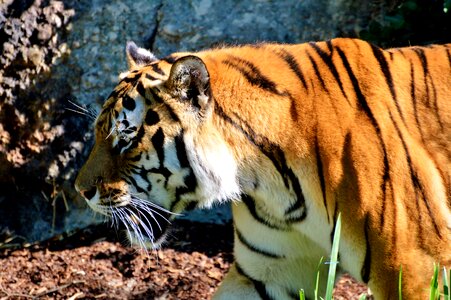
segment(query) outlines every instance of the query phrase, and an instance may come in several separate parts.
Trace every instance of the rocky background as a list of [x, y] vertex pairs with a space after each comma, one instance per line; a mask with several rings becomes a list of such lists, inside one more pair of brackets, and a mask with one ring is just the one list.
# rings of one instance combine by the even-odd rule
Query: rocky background
[[[395, 37], [409, 26], [421, 26], [416, 18], [425, 12], [420, 5], [425, 5], [441, 17], [433, 19], [438, 28], [427, 36], [417, 42], [436, 42], [443, 38], [449, 42], [449, 15], [443, 14], [443, 1], [387, 1], [329, 0], [282, 1], [260, 0], [239, 1], [235, 0], [200, 0], [180, 1], [158, 0], [14, 0], [1, 0], [0, 6], [0, 243], [18, 243], [38, 241], [76, 230], [98, 221], [74, 191], [73, 182], [78, 169], [85, 159], [92, 145], [92, 117], [117, 82], [117, 75], [126, 68], [124, 48], [126, 41], [131, 40], [161, 56], [180, 50], [197, 50], [221, 44], [236, 44], [269, 41], [291, 43], [327, 39], [338, 36], [363, 37], [393, 46], [404, 40]], [[77, 105], [89, 111], [84, 115], [73, 111], [80, 111]], [[407, 37], [416, 43], [415, 36]], [[404, 4], [415, 3], [414, 7]]]

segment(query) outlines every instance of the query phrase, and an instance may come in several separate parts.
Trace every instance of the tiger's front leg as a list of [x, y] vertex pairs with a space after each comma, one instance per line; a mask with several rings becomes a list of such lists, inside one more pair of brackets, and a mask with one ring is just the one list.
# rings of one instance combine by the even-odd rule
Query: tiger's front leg
[[[313, 298], [319, 262], [322, 256], [327, 257], [327, 253], [311, 240], [298, 232], [287, 228], [279, 228], [263, 221], [255, 215], [255, 211], [242, 202], [232, 205], [235, 227], [234, 250], [235, 262], [221, 284], [213, 298], [216, 299], [299, 299], [299, 290], [304, 288], [307, 298]], [[327, 280], [327, 266], [322, 265], [320, 269], [320, 281], [319, 294], [325, 294], [325, 287]]]
[[234, 263], [227, 274], [216, 292], [213, 297], [213, 300], [222, 300], [257, 299], [261, 298], [254, 283], [250, 279], [243, 275], [238, 271], [235, 263]]

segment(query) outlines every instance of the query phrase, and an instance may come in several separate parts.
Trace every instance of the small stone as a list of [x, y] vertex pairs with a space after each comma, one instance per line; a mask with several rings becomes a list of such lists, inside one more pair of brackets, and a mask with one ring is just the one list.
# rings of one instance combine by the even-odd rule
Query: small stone
[[28, 49], [27, 57], [28, 61], [32, 63], [34, 66], [38, 66], [42, 64], [43, 62], [44, 55], [42, 51], [36, 46], [33, 47]]
[[50, 39], [53, 33], [52, 30], [52, 26], [49, 24], [43, 24], [38, 27], [38, 39], [42, 41], [45, 41]]
[[3, 45], [3, 49], [5, 53], [13, 53], [14, 51], [14, 47], [11, 43], [7, 42], [6, 41]]

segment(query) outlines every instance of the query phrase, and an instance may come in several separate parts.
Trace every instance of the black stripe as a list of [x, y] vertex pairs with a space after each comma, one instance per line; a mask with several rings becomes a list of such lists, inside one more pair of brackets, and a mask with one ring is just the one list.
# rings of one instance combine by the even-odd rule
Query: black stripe
[[261, 152], [267, 156], [272, 162], [275, 167], [282, 177], [285, 185], [288, 190], [290, 186], [290, 182], [295, 192], [298, 197], [303, 203], [303, 194], [298, 180], [291, 169], [287, 166], [285, 155], [283, 150], [276, 144], [272, 142], [266, 137], [258, 134], [252, 129], [248, 123], [235, 114], [235, 117], [243, 124], [246, 129], [240, 126], [229, 117], [227, 117], [217, 104], [217, 112], [221, 111], [220, 115], [228, 121], [243, 133], [248, 139], [250, 141], [259, 148]]
[[287, 189], [292, 188], [296, 196], [296, 201], [287, 209], [286, 214], [290, 214], [295, 210], [300, 209], [300, 215], [295, 218], [290, 218], [286, 221], [295, 222], [304, 220], [307, 214], [304, 197], [301, 186], [298, 179], [291, 168], [287, 164], [284, 152], [277, 144], [273, 143], [266, 137], [258, 134], [252, 129], [248, 123], [235, 114], [235, 116], [239, 121], [239, 123], [243, 124], [245, 128], [244, 128], [226, 114], [216, 102], [215, 109], [216, 114], [221, 117], [245, 135], [248, 140], [257, 147], [263, 154], [269, 158], [281, 176]]
[[[130, 87], [130, 85], [126, 83], [123, 83], [119, 82], [119, 83], [111, 93], [108, 97], [107, 99], [113, 98], [114, 99], [122, 97], [125, 93], [129, 91]], [[114, 101], [110, 102], [105, 102], [103, 107], [101, 108], [105, 109], [114, 107], [115, 103]], [[108, 103], [108, 107], [104, 105]]]
[[197, 179], [195, 176], [187, 156], [187, 152], [183, 137], [183, 129], [174, 139], [177, 156], [181, 168], [189, 168], [189, 173], [184, 179], [185, 186], [177, 187], [175, 194], [175, 201], [171, 205], [171, 212], [177, 204], [181, 201], [181, 196], [185, 194], [194, 192], [197, 186]]
[[128, 179], [131, 177], [127, 177], [130, 175], [123, 173], [125, 172], [122, 172], [120, 171], [121, 178], [129, 185], [132, 185], [132, 182]]
[[153, 71], [158, 74], [165, 76], [166, 75], [163, 70], [162, 70], [158, 64], [159, 63], [155, 63], [155, 64], [150, 65]]
[[184, 134], [183, 129], [174, 139], [177, 157], [181, 168], [191, 168], [187, 155], [187, 153], [184, 141]]
[[427, 102], [428, 106], [430, 106], [430, 102], [431, 98], [428, 81], [430, 82], [433, 92], [432, 98], [434, 110], [436, 117], [437, 120], [442, 130], [444, 129], [443, 124], [439, 115], [437, 99], [436, 88], [433, 81], [433, 77], [431, 75], [429, 71], [429, 68], [426, 56], [424, 50], [420, 48], [415, 48], [413, 49], [419, 58], [422, 66], [423, 70], [424, 83], [426, 88]]
[[136, 162], [140, 161], [142, 155], [140, 152], [139, 154], [133, 157], [128, 158], [129, 161]]
[[151, 138], [151, 141], [154, 148], [157, 154], [158, 160], [159, 158], [159, 163], [162, 164], [163, 163], [165, 158], [164, 148], [164, 142], [165, 136], [162, 128], [160, 126], [155, 133]]
[[176, 206], [181, 200], [181, 196], [185, 195], [186, 194], [195, 192], [195, 191], [197, 187], [197, 179], [192, 170], [191, 169], [189, 173], [184, 179], [185, 186], [181, 186], [176, 188], [175, 195], [175, 199], [173, 203], [171, 203], [170, 210], [173, 211]]
[[394, 55], [393, 52], [389, 51], [388, 51], [390, 58], [390, 60], [393, 60], [394, 59]]
[[451, 68], [451, 53], [449, 48], [446, 48], [446, 51], [448, 59], [450, 70]]
[[266, 219], [261, 217], [257, 212], [254, 199], [250, 196], [242, 193], [241, 198], [242, 202], [245, 204], [249, 212], [254, 219], [263, 225], [272, 229], [280, 230], [284, 230], [270, 222]]
[[162, 103], [164, 102], [161, 97], [159, 97], [153, 89], [154, 88], [149, 88], [148, 90], [151, 94], [154, 101], [158, 103]]
[[290, 113], [293, 121], [297, 121], [298, 117], [296, 106], [296, 102], [292, 95], [287, 91], [279, 91], [275, 82], [271, 81], [269, 78], [262, 74], [260, 70], [252, 63], [246, 60], [230, 55], [229, 54], [229, 59], [223, 60], [222, 63], [235, 69], [241, 73], [251, 85], [256, 86], [264, 90], [279, 96], [287, 97], [291, 100]]
[[247, 249], [251, 251], [267, 257], [270, 258], [275, 258], [279, 259], [280, 258], [284, 258], [284, 256], [268, 252], [268, 251], [261, 249], [258, 248], [251, 244], [242, 234], [238, 229], [238, 228], [235, 227], [235, 231], [238, 239]]
[[368, 283], [370, 279], [371, 269], [371, 248], [369, 238], [369, 232], [370, 230], [368, 222], [369, 222], [369, 218], [367, 214], [365, 217], [364, 224], [364, 231], [366, 246], [366, 250], [362, 268], [361, 269], [361, 275], [363, 282], [367, 284]]
[[[414, 187], [415, 191], [419, 191], [425, 204], [429, 214], [432, 223], [433, 223], [436, 234], [441, 238], [443, 237], [441, 233], [436, 222], [427, 198], [424, 191], [421, 181], [418, 177], [418, 175], [414, 169], [410, 154], [406, 143], [398, 126], [394, 120], [392, 115], [390, 112], [389, 115], [393, 124], [402, 143], [403, 148], [406, 156], [407, 163], [409, 167], [409, 171], [413, 187]], [[418, 211], [418, 214], [421, 215], [421, 211]], [[421, 221], [418, 225], [421, 226]], [[419, 201], [418, 197], [416, 201]], [[419, 207], [419, 205], [416, 206]]]
[[410, 65], [411, 71], [410, 73], [411, 77], [411, 82], [410, 86], [411, 92], [411, 97], [413, 105], [414, 115], [417, 127], [420, 133], [420, 135], [423, 145], [425, 145], [424, 135], [419, 119], [418, 111], [417, 106], [417, 102], [415, 90], [415, 70], [412, 61], [410, 61]]
[[[131, 134], [137, 131], [137, 130], [136, 126], [126, 126], [129, 128], [124, 129], [124, 131], [122, 132], [129, 134]], [[128, 121], [127, 122], [128, 124]]]
[[393, 80], [387, 60], [385, 58], [383, 50], [379, 48], [372, 44], [370, 44], [373, 54], [377, 60], [379, 64], [381, 70], [384, 76], [386, 82], [388, 86], [393, 100], [394, 100], [398, 113], [399, 113], [404, 124], [406, 124], [406, 122], [403, 114], [399, 105]]
[[130, 166], [130, 171], [135, 174], [140, 176], [147, 184], [147, 190], [149, 193], [152, 189], [152, 186], [150, 182], [149, 181], [147, 176], [150, 170], [148, 170], [142, 166], [140, 167], [134, 166]]
[[114, 155], [118, 155], [120, 154], [122, 149], [126, 147], [133, 142], [131, 141], [127, 141], [123, 139], [120, 139], [116, 145], [115, 147], [111, 148], [111, 154]]
[[251, 281], [262, 300], [274, 300], [268, 293], [266, 290], [265, 284], [261, 281], [256, 280], [250, 276], [246, 273], [244, 271], [241, 267], [237, 262], [235, 262], [235, 266], [237, 270], [237, 271], [240, 275], [245, 277]]
[[404, 49], [402, 48], [397, 48], [393, 49], [395, 50], [399, 53], [405, 58], [406, 56], [404, 52]]
[[413, 50], [417, 55], [421, 63], [423, 69], [423, 73], [424, 77], [425, 85], [427, 85], [427, 77], [429, 73], [428, 65], [427, 60], [424, 53], [424, 50], [420, 48], [414, 48]]
[[[381, 189], [383, 193], [382, 197], [382, 201], [385, 201], [386, 197], [386, 190], [388, 181], [392, 185], [390, 178], [390, 172], [386, 146], [383, 140], [381, 130], [360, 88], [359, 83], [343, 51], [339, 47], [335, 47], [342, 60], [345, 68], [351, 81], [352, 85], [357, 97], [358, 102], [358, 108], [364, 112], [369, 119], [373, 127], [375, 128], [378, 139], [379, 139], [383, 154], [384, 165], [383, 175], [381, 185]], [[384, 215], [385, 214], [381, 213], [381, 227], [383, 227], [384, 221]]]
[[139, 129], [137, 135], [131, 140], [133, 141], [129, 149], [133, 149], [136, 148], [141, 141], [145, 134], [145, 131], [144, 126], [141, 126]]
[[332, 220], [333, 220], [333, 226], [332, 230], [330, 234], [330, 244], [332, 248], [334, 237], [336, 226], [339, 211], [338, 207], [339, 203], [337, 202], [335, 202], [335, 205], [334, 212]]
[[169, 104], [165, 103], [165, 106], [167, 110], [169, 115], [172, 119], [172, 120], [176, 122], [180, 122], [180, 119], [179, 118], [172, 107]]
[[292, 213], [296, 209], [300, 209], [301, 211], [300, 215], [295, 218], [290, 218], [289, 221], [297, 222], [298, 221], [304, 220], [307, 215], [307, 209], [305, 206], [305, 201], [301, 186], [298, 179], [291, 168], [287, 164], [284, 152], [277, 144], [273, 143], [266, 137], [258, 134], [243, 120], [236, 115], [235, 116], [245, 128], [241, 126], [223, 111], [221, 107], [216, 102], [215, 109], [216, 114], [221, 117], [245, 135], [248, 140], [257, 147], [258, 147], [260, 151], [270, 159], [276, 169], [281, 175], [287, 189], [290, 189], [290, 184], [296, 196], [296, 202], [288, 209], [287, 213]]
[[312, 65], [314, 70], [317, 77], [320, 82], [321, 86], [326, 93], [329, 94], [329, 91], [326, 86], [320, 73], [317, 65], [315, 61], [312, 56], [308, 53], [307, 54], [307, 55]]
[[[115, 100], [118, 96], [119, 91], [116, 87], [109, 95], [106, 99], [114, 98]], [[111, 107], [111, 103], [111, 101], [108, 107], [104, 105], [108, 102], [105, 102], [103, 107], [101, 108], [106, 109]], [[112, 102], [112, 103], [116, 103], [114, 102]]]
[[318, 176], [320, 181], [321, 191], [322, 191], [323, 203], [326, 211], [328, 222], [329, 224], [330, 222], [329, 214], [326, 195], [325, 180], [323, 169], [323, 164], [322, 162], [320, 150], [318, 142], [318, 133], [316, 133], [315, 136], [315, 145], [314, 143], [317, 166], [318, 174]]
[[[346, 94], [341, 81], [340, 76], [332, 59], [332, 49], [330, 54], [328, 54], [321, 49], [316, 43], [311, 42], [309, 44], [316, 52], [321, 58], [328, 68], [333, 75], [335, 79], [338, 84], [343, 95], [346, 99], [349, 105], [351, 105], [351, 104]], [[330, 42], [329, 49], [332, 45], [333, 46]]]
[[131, 184], [132, 185], [137, 189], [135, 190], [139, 193], [142, 193], [147, 194], [146, 190], [139, 186], [136, 181], [132, 176], [127, 176], [127, 178]]
[[169, 178], [172, 174], [164, 165], [165, 156], [164, 149], [164, 142], [165, 136], [162, 128], [160, 127], [152, 137], [151, 140], [153, 146], [157, 154], [159, 161], [159, 168], [153, 168], [149, 171], [154, 172], [161, 174], [165, 177], [165, 187], [167, 184], [167, 182]]
[[145, 74], [146, 79], [148, 79], [152, 81], [159, 80], [161, 79], [157, 78], [152, 75], [148, 73]]
[[120, 80], [119, 84], [123, 82], [128, 83], [135, 83], [137, 80], [141, 75], [140, 73], [133, 73], [133, 72], [131, 73], [127, 76], [121, 80]]
[[151, 104], [149, 100], [149, 99], [146, 98], [146, 90], [142, 82], [141, 81], [137, 84], [137, 88], [136, 89], [139, 94], [145, 99], [147, 105], [150, 105]]
[[307, 90], [307, 83], [305, 79], [305, 77], [296, 60], [294, 56], [284, 49], [280, 49], [277, 53], [288, 65], [290, 68], [296, 75], [299, 79], [306, 90]]
[[328, 40], [327, 42], [326, 40], [326, 45], [327, 45], [330, 52], [332, 52], [334, 47], [333, 48], [332, 40]]
[[176, 63], [175, 62], [178, 58], [179, 57], [172, 55], [170, 55], [166, 57], [161, 59], [161, 60], [166, 62], [170, 64]]
[[254, 64], [246, 60], [232, 56], [229, 56], [229, 59], [224, 60], [223, 63], [235, 69], [241, 73], [251, 85], [259, 87], [274, 94], [279, 95], [284, 95], [281, 93], [277, 90], [276, 84], [264, 75], [261, 72]]
[[412, 49], [414, 50], [414, 51], [417, 55], [419, 59], [422, 66], [423, 72], [423, 79], [426, 90], [427, 103], [429, 106], [430, 95], [429, 86], [427, 81], [429, 72], [428, 67], [427, 61], [424, 52], [424, 50], [417, 48]]

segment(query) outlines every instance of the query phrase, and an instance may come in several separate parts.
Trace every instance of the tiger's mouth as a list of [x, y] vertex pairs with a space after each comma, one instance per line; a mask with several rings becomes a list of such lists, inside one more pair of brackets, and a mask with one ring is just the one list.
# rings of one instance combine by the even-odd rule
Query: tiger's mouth
[[138, 202], [139, 203], [131, 203], [123, 206], [116, 207], [111, 209], [111, 217], [113, 225], [126, 230], [129, 239], [132, 244], [135, 244], [145, 249], [152, 249], [157, 248], [164, 238], [166, 232], [170, 223], [169, 219], [170, 213], [166, 210], [156, 205], [150, 205]]
[[149, 201], [129, 195], [123, 195], [119, 197], [108, 197], [104, 199], [100, 199], [97, 204], [88, 201], [89, 206], [94, 210], [106, 216], [110, 219], [112, 226], [119, 230], [125, 230], [130, 243], [138, 246], [143, 249], [156, 249], [163, 241], [170, 223], [170, 218], [174, 213]]

